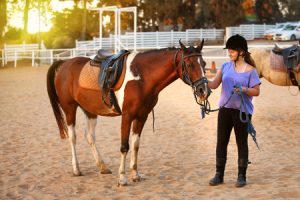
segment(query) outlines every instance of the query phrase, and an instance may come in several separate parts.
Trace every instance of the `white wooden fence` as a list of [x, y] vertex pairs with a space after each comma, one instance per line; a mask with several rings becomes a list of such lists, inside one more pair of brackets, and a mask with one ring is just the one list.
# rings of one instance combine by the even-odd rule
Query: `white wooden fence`
[[[95, 55], [97, 50], [101, 48], [103, 49], [116, 50], [122, 48], [132, 50], [136, 47], [136, 50], [147, 49], [157, 49], [167, 47], [178, 46], [179, 38], [184, 43], [188, 45], [193, 45], [201, 39], [210, 40], [223, 40], [234, 34], [241, 34], [248, 40], [252, 40], [255, 38], [262, 38], [265, 30], [276, 27], [273, 25], [254, 25], [241, 25], [238, 27], [227, 27], [226, 30], [222, 29], [189, 29], [184, 32], [177, 32], [173, 31], [165, 32], [138, 32], [136, 38], [136, 45], [134, 45], [134, 37], [133, 33], [129, 32], [126, 33], [119, 38], [117, 38], [113, 35], [107, 38], [102, 38], [102, 42], [98, 37], [90, 41], [76, 41], [76, 48], [72, 49], [44, 49], [42, 44], [42, 48], [40, 51], [37, 44], [6, 45], [5, 45], [4, 49], [0, 51], [1, 55], [2, 66], [13, 60], [15, 68], [17, 65], [17, 61], [21, 59], [30, 59], [32, 62], [33, 67], [38, 59], [39, 63], [48, 64], [53, 63], [53, 60], [60, 59], [65, 59], [77, 56], [90, 56]], [[209, 58], [223, 59], [224, 55], [219, 56], [209, 56]], [[212, 48], [219, 49], [219, 46], [206, 46], [203, 48]]]
[[[181, 39], [182, 42], [186, 44], [192, 45], [198, 42], [203, 39], [208, 40], [224, 40], [224, 29], [189, 29], [184, 32], [171, 31], [167, 32], [137, 32], [136, 37], [136, 50], [143, 49], [157, 49], [167, 47], [178, 46], [178, 41]], [[134, 45], [134, 32], [127, 32], [118, 39], [113, 35], [109, 35], [111, 36], [107, 38], [102, 38], [101, 42], [99, 37], [89, 41], [76, 41], [76, 48], [85, 48], [89, 49], [93, 48], [110, 49], [120, 48], [121, 43], [125, 49], [133, 50], [135, 46]]]
[[271, 29], [276, 27], [276, 25], [268, 25], [264, 24], [260, 25], [252, 24], [245, 25], [247, 24], [241, 25], [237, 27], [226, 27], [226, 34], [225, 38], [226, 40], [231, 36], [237, 34], [239, 34], [243, 36], [248, 40], [253, 40], [257, 38], [263, 38], [263, 35], [266, 30]]

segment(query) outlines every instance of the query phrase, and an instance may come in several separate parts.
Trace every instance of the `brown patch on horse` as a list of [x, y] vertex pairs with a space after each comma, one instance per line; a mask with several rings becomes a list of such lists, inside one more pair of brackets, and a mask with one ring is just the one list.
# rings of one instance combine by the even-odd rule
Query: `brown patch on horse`
[[[98, 81], [99, 77], [100, 69], [101, 66], [95, 66], [90, 64], [92, 63], [88, 62], [87, 62], [82, 69], [80, 73], [79, 80], [79, 86], [85, 89], [87, 89], [99, 91], [100, 89]], [[114, 87], [114, 91], [116, 91], [120, 89], [123, 83], [125, 78], [126, 68], [126, 64], [127, 56], [126, 59], [124, 59], [122, 72], [120, 77]]]
[[[282, 55], [280, 55], [276, 54], [271, 51], [270, 60], [270, 69], [274, 71], [283, 72], [287, 72], [287, 68], [284, 63], [284, 59]], [[293, 71], [297, 73], [300, 72], [300, 63], [295, 67], [294, 66]]]

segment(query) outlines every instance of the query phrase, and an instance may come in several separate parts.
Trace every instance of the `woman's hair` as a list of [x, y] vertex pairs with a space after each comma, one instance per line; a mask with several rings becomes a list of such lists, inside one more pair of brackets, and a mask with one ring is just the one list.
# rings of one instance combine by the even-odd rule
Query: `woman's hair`
[[256, 68], [256, 66], [255, 62], [251, 56], [249, 52], [244, 52], [245, 56], [244, 54], [244, 61], [250, 65]]

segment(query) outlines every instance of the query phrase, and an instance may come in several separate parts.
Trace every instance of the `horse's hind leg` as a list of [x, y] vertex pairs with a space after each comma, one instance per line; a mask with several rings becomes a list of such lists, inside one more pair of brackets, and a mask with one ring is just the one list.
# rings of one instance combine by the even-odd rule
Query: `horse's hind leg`
[[71, 147], [72, 154], [72, 158], [73, 174], [76, 176], [81, 176], [81, 172], [80, 171], [78, 162], [77, 158], [76, 149], [76, 136], [75, 127], [76, 113], [77, 105], [73, 104], [72, 105], [64, 106], [63, 109], [65, 111], [67, 124], [69, 140]]
[[107, 167], [102, 159], [101, 155], [100, 155], [95, 143], [95, 129], [97, 122], [97, 117], [96, 115], [92, 115], [86, 112], [85, 112], [87, 119], [87, 127], [85, 133], [85, 137], [89, 145], [91, 146], [93, 155], [96, 161], [96, 165], [100, 168], [100, 173], [103, 174], [111, 174], [111, 171]]
[[133, 121], [133, 125], [132, 132], [133, 130], [131, 141], [131, 155], [130, 168], [132, 172], [132, 179], [134, 182], [139, 181], [141, 180], [141, 176], [138, 172], [137, 167], [137, 161], [139, 146], [140, 142], [140, 138], [142, 130], [147, 119], [147, 115], [146, 117], [140, 118], [137, 119]]

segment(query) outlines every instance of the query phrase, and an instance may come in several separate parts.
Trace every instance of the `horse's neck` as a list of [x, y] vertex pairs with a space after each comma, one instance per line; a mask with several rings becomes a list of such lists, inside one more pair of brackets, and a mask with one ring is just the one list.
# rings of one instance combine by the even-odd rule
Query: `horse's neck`
[[[178, 77], [177, 73], [175, 68], [173, 58], [174, 60], [175, 51], [171, 51], [166, 54], [167, 55], [159, 56], [153, 56], [149, 61], [153, 60], [152, 61], [148, 63], [155, 63], [148, 66], [147, 67], [147, 71], [149, 71], [152, 73], [148, 73], [144, 78], [145, 82], [149, 82], [149, 84], [145, 84], [148, 86], [151, 91], [155, 91], [157, 94], [166, 87], [177, 79]], [[154, 59], [156, 61], [154, 62], [153, 61]]]
[[260, 49], [254, 49], [251, 51], [251, 55], [256, 64], [256, 68], [260, 76], [266, 77], [269, 76], [270, 70], [270, 50]]

